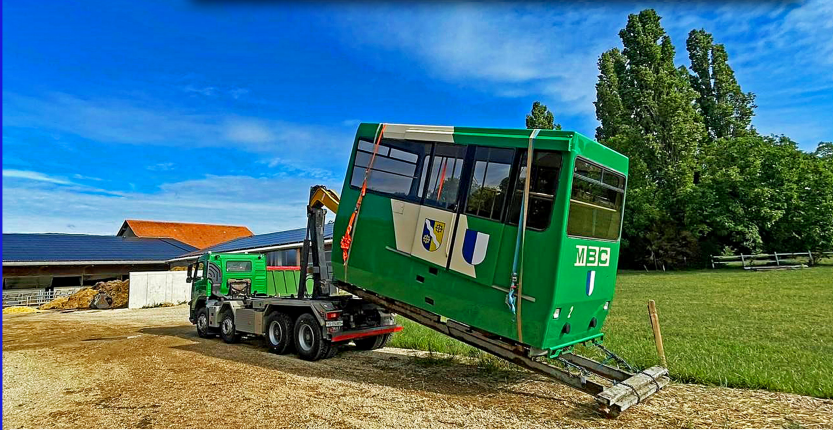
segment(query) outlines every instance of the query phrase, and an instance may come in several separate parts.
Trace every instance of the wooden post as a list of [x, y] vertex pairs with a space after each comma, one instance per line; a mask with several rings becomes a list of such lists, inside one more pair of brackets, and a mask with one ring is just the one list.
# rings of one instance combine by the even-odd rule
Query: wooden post
[[780, 266], [780, 262], [779, 257], [777, 251], [776, 253], [776, 250], [774, 254], [777, 266]]
[[663, 367], [667, 368], [667, 360], [664, 351], [662, 338], [655, 302], [654, 300], [649, 300], [648, 307], [650, 321], [656, 345], [657, 353]]

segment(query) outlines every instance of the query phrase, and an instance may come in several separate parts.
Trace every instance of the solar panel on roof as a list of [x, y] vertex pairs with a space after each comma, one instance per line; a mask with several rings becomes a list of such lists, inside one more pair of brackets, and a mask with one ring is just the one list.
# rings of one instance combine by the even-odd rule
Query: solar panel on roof
[[197, 249], [191, 246], [172, 239], [146, 238], [137, 238], [75, 234], [59, 234], [51, 233], [41, 234], [3, 233], [2, 256], [4, 262], [99, 261], [164, 261]]

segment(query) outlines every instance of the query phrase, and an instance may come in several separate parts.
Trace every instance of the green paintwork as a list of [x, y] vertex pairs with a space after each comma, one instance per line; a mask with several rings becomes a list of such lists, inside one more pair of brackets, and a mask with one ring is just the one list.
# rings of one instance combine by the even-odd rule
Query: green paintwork
[[[284, 269], [280, 270], [267, 270], [267, 294], [271, 296], [284, 296], [295, 295], [298, 291], [298, 286], [300, 270], [291, 270]], [[306, 288], [307, 294], [312, 294], [313, 280], [309, 278], [306, 283]]]
[[[608, 241], [567, 236], [566, 230], [575, 158], [581, 156], [627, 176], [628, 162], [626, 157], [578, 133], [568, 131], [542, 130], [535, 141], [535, 148], [562, 152], [562, 165], [549, 226], [545, 231], [527, 230], [523, 252], [523, 293], [536, 301], [522, 300], [523, 343], [536, 348], [556, 350], [602, 336], [601, 329], [608, 313], [604, 305], [613, 299], [620, 241]], [[516, 321], [505, 302], [510, 281], [518, 227], [475, 216], [467, 216], [469, 228], [490, 235], [485, 261], [475, 267], [476, 278], [471, 277], [396, 250], [391, 198], [368, 190], [357, 220], [349, 267], [344, 268], [342, 254], [336, 248], [332, 254], [334, 278], [410, 304], [504, 337], [517, 340]], [[453, 133], [454, 144], [526, 149], [531, 130], [462, 128], [456, 127]], [[354, 156], [359, 138], [373, 140], [379, 124], [363, 123], [358, 127], [335, 221], [333, 244], [340, 244], [359, 194], [359, 189], [350, 185]], [[609, 263], [606, 267], [576, 266], [578, 245], [610, 248]], [[586, 282], [591, 270], [596, 271], [593, 294], [586, 294]], [[562, 333], [565, 323], [571, 324], [570, 334]], [[598, 321], [595, 328], [588, 327], [593, 317]], [[553, 318], [556, 308], [562, 309], [559, 318]], [[446, 235], [454, 235], [453, 227], [449, 225]], [[427, 298], [433, 300], [435, 305], [427, 304]]]
[[[197, 263], [203, 266], [198, 278], [193, 282], [192, 297], [193, 304], [199, 297], [211, 297], [212, 278], [218, 278], [218, 275], [212, 275], [210, 271], [216, 270], [219, 275], [220, 286], [219, 295], [228, 295], [228, 280], [233, 279], [251, 279], [251, 292], [255, 294], [265, 294], [271, 296], [287, 296], [297, 294], [300, 271], [296, 268], [268, 269], [264, 255], [260, 254], [220, 253], [208, 253], [198, 258]], [[249, 270], [232, 272], [227, 270], [230, 262], [234, 265], [236, 263], [249, 263]], [[312, 293], [312, 280], [308, 280], [306, 285], [308, 294]]]

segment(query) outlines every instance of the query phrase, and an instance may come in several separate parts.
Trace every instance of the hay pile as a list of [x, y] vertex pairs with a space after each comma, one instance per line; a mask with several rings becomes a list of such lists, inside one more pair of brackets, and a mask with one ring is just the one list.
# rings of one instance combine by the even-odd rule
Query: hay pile
[[75, 293], [68, 297], [59, 297], [52, 301], [41, 306], [40, 310], [59, 309], [89, 309], [94, 297], [100, 292], [106, 292], [113, 300], [110, 308], [122, 308], [127, 306], [129, 297], [129, 280], [124, 281], [114, 280], [106, 282], [98, 282], [92, 287], [83, 288]]
[[106, 292], [113, 300], [110, 308], [122, 308], [127, 307], [129, 298], [129, 280], [121, 281], [115, 280], [113, 281], [97, 283], [93, 288], [98, 291]]
[[11, 306], [13, 307], [8, 307], [3, 309], [3, 314], [29, 313], [38, 311], [34, 308], [25, 306]]

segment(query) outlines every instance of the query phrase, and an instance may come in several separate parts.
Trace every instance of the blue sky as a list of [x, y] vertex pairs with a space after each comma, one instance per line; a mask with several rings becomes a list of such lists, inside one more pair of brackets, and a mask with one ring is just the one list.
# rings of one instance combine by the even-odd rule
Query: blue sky
[[777, 3], [629, 4], [452, 4], [434, 2], [423, 5], [373, 3], [252, 4], [243, 6], [166, 2], [35, 2], [12, 0], [3, 2], [3, 232], [115, 233], [125, 218], [241, 224], [261, 233], [303, 226], [304, 204], [310, 184], [321, 183], [340, 189], [356, 123], [363, 121], [473, 126], [524, 127], [524, 117], [535, 99], [547, 104], [563, 127], [593, 136], [596, 124], [593, 105], [597, 58], [604, 50], [621, 45], [616, 33], [625, 25], [627, 14], [655, 6], [676, 46], [678, 64], [688, 65], [684, 41], [691, 28], [704, 28], [725, 44], [742, 89], [758, 94], [755, 125], [760, 132], [786, 134], [811, 151], [819, 140], [832, 140], [832, 2]]

